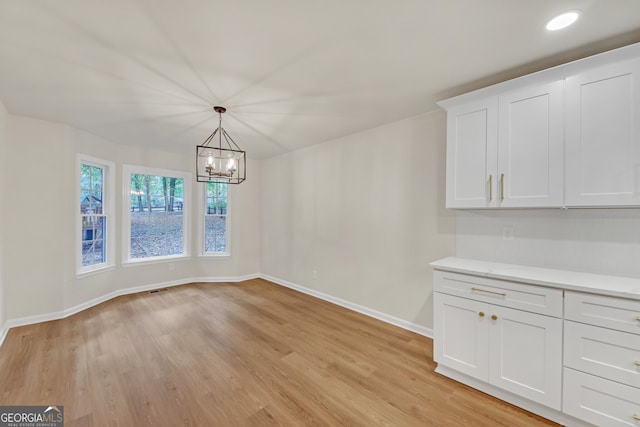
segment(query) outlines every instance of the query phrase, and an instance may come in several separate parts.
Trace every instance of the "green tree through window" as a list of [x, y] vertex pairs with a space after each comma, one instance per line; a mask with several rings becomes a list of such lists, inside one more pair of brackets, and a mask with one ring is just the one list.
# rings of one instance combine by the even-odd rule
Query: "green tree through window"
[[106, 206], [104, 206], [105, 182], [105, 167], [81, 163], [80, 168], [80, 203], [81, 225], [81, 245], [82, 267], [87, 267], [107, 263], [107, 254], [106, 233], [108, 220], [106, 214]]
[[213, 181], [206, 183], [206, 199], [204, 217], [204, 254], [222, 254], [228, 252], [227, 231], [228, 199], [228, 184], [224, 182]]
[[170, 176], [151, 175], [132, 173], [130, 179], [130, 258], [134, 259], [180, 255], [185, 252], [184, 243], [184, 223], [183, 218], [184, 196], [184, 179]]

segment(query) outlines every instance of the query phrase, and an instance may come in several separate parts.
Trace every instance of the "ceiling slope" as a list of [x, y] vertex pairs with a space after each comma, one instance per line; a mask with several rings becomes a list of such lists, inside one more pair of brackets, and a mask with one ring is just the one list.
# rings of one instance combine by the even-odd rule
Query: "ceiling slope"
[[[325, 0], [316, 2], [295, 0], [184, 0], [180, 2], [165, 0], [20, 0], [0, 0], [0, 98], [11, 113], [66, 123], [115, 142], [189, 153], [212, 132], [218, 121], [212, 105], [223, 105], [229, 109], [222, 124], [251, 157], [265, 158], [436, 109], [435, 101], [466, 91], [625, 44], [640, 41], [640, 0], [522, 0]], [[581, 19], [571, 28], [555, 33], [546, 32], [543, 25], [556, 14], [571, 9], [582, 10]]]

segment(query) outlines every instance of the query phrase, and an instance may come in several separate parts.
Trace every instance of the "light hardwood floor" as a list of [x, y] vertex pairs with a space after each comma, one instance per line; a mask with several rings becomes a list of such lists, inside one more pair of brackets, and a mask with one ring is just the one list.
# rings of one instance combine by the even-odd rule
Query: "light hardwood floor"
[[198, 283], [176, 287], [155, 294], [141, 293], [117, 298], [62, 320], [11, 329], [0, 351], [0, 404], [64, 405], [66, 426], [266, 426], [270, 425], [439, 426], [538, 426], [555, 424], [434, 373], [432, 340], [260, 279], [237, 283]]

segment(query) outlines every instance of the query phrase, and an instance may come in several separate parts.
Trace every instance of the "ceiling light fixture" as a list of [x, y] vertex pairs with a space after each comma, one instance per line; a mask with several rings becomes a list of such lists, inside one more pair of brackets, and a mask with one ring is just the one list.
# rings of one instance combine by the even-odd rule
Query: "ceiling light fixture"
[[197, 182], [223, 181], [232, 184], [241, 184], [246, 178], [246, 152], [240, 149], [239, 147], [222, 127], [222, 114], [226, 112], [226, 107], [214, 106], [213, 110], [219, 114], [219, 126], [202, 144], [196, 147], [196, 160]]
[[554, 31], [562, 29], [567, 27], [576, 22], [579, 16], [579, 12], [575, 11], [570, 11], [572, 12], [567, 12], [557, 16], [550, 20], [546, 25], [546, 29], [550, 31]]

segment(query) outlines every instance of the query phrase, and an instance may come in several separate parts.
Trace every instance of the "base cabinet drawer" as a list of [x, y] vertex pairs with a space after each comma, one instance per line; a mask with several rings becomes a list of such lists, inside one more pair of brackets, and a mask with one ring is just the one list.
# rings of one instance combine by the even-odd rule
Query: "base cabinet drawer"
[[577, 292], [565, 291], [565, 319], [622, 331], [635, 334], [640, 334], [640, 301], [607, 296], [595, 295]]
[[633, 334], [564, 320], [564, 365], [581, 371], [635, 387], [640, 388], [640, 335]]
[[510, 308], [555, 317], [562, 317], [563, 309], [563, 290], [514, 282], [441, 271], [434, 271], [434, 291]]
[[568, 368], [564, 368], [563, 401], [563, 412], [592, 424], [602, 427], [635, 427], [640, 426], [640, 389], [618, 383]]

